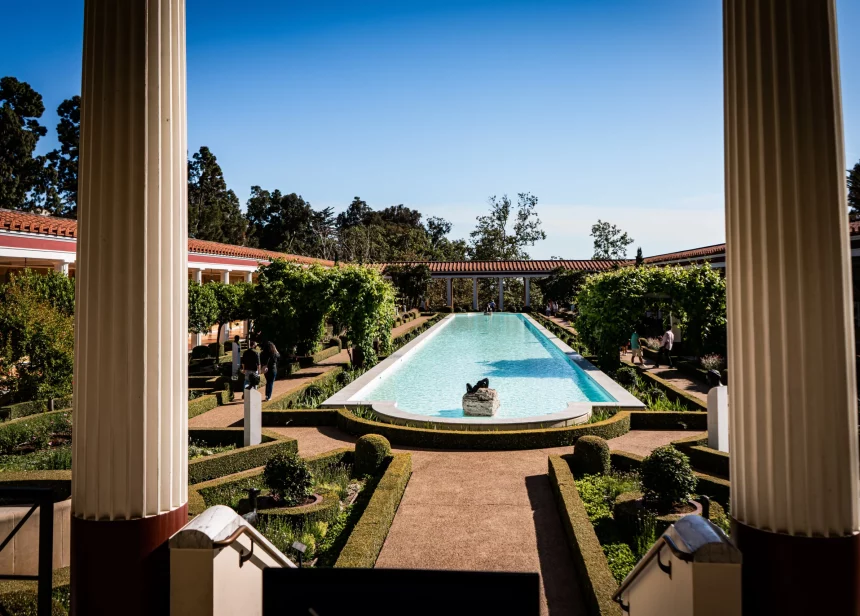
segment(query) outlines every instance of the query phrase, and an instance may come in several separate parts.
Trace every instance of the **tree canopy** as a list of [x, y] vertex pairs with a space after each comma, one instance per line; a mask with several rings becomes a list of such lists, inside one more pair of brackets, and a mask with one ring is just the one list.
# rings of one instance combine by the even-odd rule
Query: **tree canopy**
[[193, 280], [189, 280], [188, 287], [188, 326], [189, 332], [197, 334], [207, 332], [218, 319], [218, 308], [212, 288], [210, 284], [200, 284]]
[[420, 263], [418, 264], [394, 264], [387, 267], [384, 273], [390, 277], [399, 297], [409, 307], [416, 306], [420, 297], [425, 296], [432, 277], [430, 269], [426, 264]]
[[78, 177], [80, 126], [80, 96], [75, 96], [65, 100], [57, 107], [57, 114], [60, 119], [57, 125], [57, 136], [60, 147], [49, 153], [47, 157], [54, 170], [57, 196], [62, 209], [54, 214], [66, 217], [76, 218], [78, 202]]
[[228, 189], [220, 166], [215, 156], [208, 147], [202, 146], [188, 162], [188, 229], [189, 237], [204, 240], [239, 245], [245, 244], [248, 223], [241, 211], [238, 198], [232, 189]]
[[538, 241], [546, 239], [546, 234], [541, 227], [541, 222], [536, 211], [538, 198], [530, 193], [519, 193], [515, 212], [510, 199], [505, 195], [500, 199], [494, 196], [489, 199], [490, 211], [488, 215], [477, 216], [477, 227], [470, 233], [471, 239], [468, 252], [471, 259], [484, 261], [501, 260], [515, 260], [528, 259], [529, 255], [523, 250], [528, 246], [532, 246]]
[[374, 364], [377, 359], [377, 349], [374, 343], [378, 341], [378, 351], [388, 353], [391, 345], [391, 331], [395, 314], [394, 293], [391, 285], [385, 281], [377, 271], [370, 268], [351, 265], [330, 270], [330, 274], [334, 280], [332, 314], [333, 320], [345, 328], [347, 338], [354, 347], [352, 359], [353, 363], [361, 366]]
[[597, 354], [604, 369], [612, 369], [619, 364], [619, 349], [629, 338], [634, 329], [640, 324], [647, 310], [670, 311], [681, 320], [685, 344], [695, 353], [701, 354], [714, 349], [724, 350], [726, 333], [726, 280], [707, 264], [688, 268], [678, 266], [658, 267], [650, 266], [628, 267], [589, 276], [575, 299], [578, 310], [575, 326], [583, 342]]
[[538, 279], [535, 282], [542, 294], [544, 300], [551, 300], [563, 305], [570, 305], [574, 300], [579, 290], [582, 286], [587, 276], [586, 272], [570, 270], [560, 267], [553, 270], [549, 277]]
[[22, 82], [11, 76], [0, 78], [0, 208], [31, 211], [35, 208], [31, 193], [44, 181], [45, 158], [33, 155], [39, 139], [45, 135], [48, 130], [38, 122], [45, 110], [41, 95], [30, 87], [28, 83]]
[[860, 161], [858, 161], [853, 168], [848, 171], [847, 178], [847, 199], [852, 219], [860, 219]]
[[613, 260], [626, 259], [627, 255], [627, 247], [634, 243], [634, 239], [629, 237], [627, 233], [610, 223], [599, 220], [592, 226], [591, 235], [594, 239], [594, 253], [592, 258], [596, 260]]

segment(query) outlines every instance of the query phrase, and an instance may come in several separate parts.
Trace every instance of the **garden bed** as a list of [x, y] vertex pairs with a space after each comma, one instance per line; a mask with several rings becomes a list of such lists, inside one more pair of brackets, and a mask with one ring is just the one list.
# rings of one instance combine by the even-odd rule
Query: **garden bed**
[[[50, 400], [38, 400], [0, 406], [0, 421], [4, 421], [16, 419], [50, 411]], [[69, 409], [72, 405], [72, 395], [54, 399], [54, 410], [64, 410]]]

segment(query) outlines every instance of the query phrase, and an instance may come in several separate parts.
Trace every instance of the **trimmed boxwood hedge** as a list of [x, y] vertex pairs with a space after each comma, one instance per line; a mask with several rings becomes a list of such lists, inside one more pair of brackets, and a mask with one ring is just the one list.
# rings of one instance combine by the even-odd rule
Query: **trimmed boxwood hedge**
[[319, 409], [264, 409], [262, 412], [262, 425], [266, 427], [278, 427], [291, 426], [295, 427], [318, 426], [334, 426], [337, 422], [337, 410], [328, 408], [321, 408]]
[[188, 418], [191, 419], [217, 407], [218, 405], [218, 399], [215, 394], [205, 395], [188, 402]]
[[689, 411], [633, 411], [631, 419], [631, 429], [638, 430], [694, 430], [698, 431], [707, 429], [707, 412]]
[[[49, 410], [49, 400], [37, 400], [17, 403], [0, 407], [0, 420], [10, 420], [50, 411]], [[72, 405], [72, 395], [54, 399], [54, 410], [69, 409]]]
[[336, 346], [329, 346], [311, 355], [312, 363], [316, 364], [324, 360], [334, 356], [340, 352], [340, 348]]
[[650, 383], [665, 392], [669, 400], [683, 403], [691, 410], [707, 411], [707, 404], [695, 396], [687, 392], [672, 385], [649, 370], [643, 370], [641, 366], [633, 364], [623, 359], [622, 364], [626, 366], [632, 366], [636, 368], [639, 374], [646, 382], [650, 381]]
[[310, 385], [326, 386], [335, 380], [343, 370], [341, 366], [336, 366], [331, 369], [313, 378], [301, 387], [291, 392], [284, 394], [269, 401], [263, 403], [262, 407], [263, 411], [283, 409], [292, 409]]
[[66, 409], [52, 412], [41, 413], [8, 421], [0, 424], [0, 455], [13, 454], [19, 445], [32, 445], [37, 449], [46, 447], [52, 434], [58, 433], [70, 434], [72, 429], [71, 410]]
[[675, 448], [688, 456], [694, 469], [721, 477], [729, 477], [730, 467], [730, 454], [707, 447], [707, 434], [699, 434], [687, 438], [678, 440], [671, 443]]
[[526, 430], [496, 431], [479, 431], [441, 430], [403, 426], [366, 420], [357, 417], [347, 409], [338, 410], [337, 424], [338, 428], [352, 435], [378, 434], [401, 446], [475, 450], [509, 450], [532, 449], [572, 445], [580, 436], [591, 435], [599, 436], [607, 440], [627, 433], [630, 429], [630, 412], [621, 411], [611, 418], [601, 422], [566, 427]]
[[[188, 473], [189, 483], [194, 484], [265, 465], [268, 459], [276, 453], [298, 453], [297, 440], [268, 432], [262, 436], [264, 441], [260, 444], [247, 447], [240, 447], [236, 449], [189, 461], [188, 466]], [[239, 438], [229, 434], [230, 431], [243, 437], [242, 428], [224, 428], [224, 439]], [[192, 438], [199, 438], [203, 435], [197, 435], [190, 431]], [[220, 444], [231, 443], [229, 439]], [[214, 430], [207, 430], [209, 434]]]
[[[728, 507], [730, 498], [730, 481], [719, 477], [696, 471], [694, 471], [698, 481], [696, 490], [698, 494], [706, 495], [719, 503], [724, 507]], [[620, 451], [611, 451], [611, 462], [613, 469], [621, 471], [631, 471], [638, 470], [644, 457], [632, 453]]]
[[340, 501], [337, 493], [332, 492], [321, 493], [322, 500], [314, 505], [299, 507], [288, 507], [265, 509], [258, 509], [259, 518], [276, 518], [285, 521], [298, 529], [307, 523], [318, 521], [331, 522], [336, 518], [339, 512]]
[[582, 594], [587, 604], [588, 613], [593, 616], [621, 616], [623, 610], [611, 598], [619, 587], [610, 570], [605, 556], [576, 487], [573, 475], [566, 460], [559, 456], [553, 455], [548, 458], [548, 475], [555, 495], [560, 516], [568, 541]]
[[392, 456], [363, 513], [353, 529], [334, 566], [349, 568], [373, 568], [387, 536], [412, 472], [412, 461], [411, 454], [405, 453]]
[[[256, 467], [250, 469], [196, 484], [190, 485], [188, 491], [188, 505], [189, 517], [192, 518], [201, 513], [207, 508], [206, 499], [213, 496], [219, 491], [232, 486], [237, 486], [241, 489], [262, 486], [263, 467]], [[354, 450], [350, 448], [341, 448], [304, 459], [312, 473], [332, 464], [353, 464]]]
[[0, 473], [0, 485], [8, 487], [38, 487], [51, 488], [54, 492], [55, 503], [71, 497], [72, 470], [54, 470], [52, 471], [24, 471], [4, 472]]

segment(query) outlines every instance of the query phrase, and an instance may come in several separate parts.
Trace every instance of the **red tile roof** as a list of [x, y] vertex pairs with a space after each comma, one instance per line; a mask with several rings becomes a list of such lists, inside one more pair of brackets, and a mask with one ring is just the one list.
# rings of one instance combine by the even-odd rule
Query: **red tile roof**
[[452, 262], [395, 262], [373, 264], [377, 269], [384, 270], [386, 266], [397, 265], [412, 265], [423, 263], [428, 266], [432, 274], [442, 275], [447, 274], [457, 275], [463, 274], [496, 275], [526, 274], [533, 273], [539, 274], [548, 273], [560, 267], [571, 270], [596, 272], [610, 270], [615, 264], [624, 265], [632, 263], [629, 261], [589, 260], [532, 260], [528, 261], [516, 260], [514, 261], [472, 261]]
[[659, 263], [686, 260], [693, 260], [724, 254], [726, 249], [726, 243], [714, 245], [688, 250], [652, 256], [644, 259], [645, 264]]
[[[77, 238], [77, 220], [57, 218], [28, 213], [0, 209], [0, 230], [4, 230], [34, 233], [62, 237]], [[262, 260], [271, 260], [275, 258], [282, 258], [290, 261], [307, 264], [317, 263], [326, 266], [333, 266], [335, 262], [326, 260], [259, 249], [188, 238], [188, 252]]]
[[77, 237], [77, 225], [75, 220], [42, 216], [33, 214], [0, 209], [0, 229], [15, 231], [35, 233], [64, 237]]

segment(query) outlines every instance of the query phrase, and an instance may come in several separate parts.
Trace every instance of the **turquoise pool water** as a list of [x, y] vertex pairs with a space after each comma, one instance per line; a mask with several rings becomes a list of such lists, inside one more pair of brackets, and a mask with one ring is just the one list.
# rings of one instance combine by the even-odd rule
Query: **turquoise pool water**
[[398, 408], [409, 413], [433, 417], [463, 417], [461, 402], [467, 382], [473, 384], [483, 378], [489, 378], [490, 387], [498, 391], [501, 403], [496, 418], [513, 418], [539, 416], [564, 411], [569, 402], [614, 402], [612, 397], [520, 314], [497, 313], [492, 315], [455, 315], [432, 337], [358, 393], [356, 398], [368, 401], [396, 401]]

